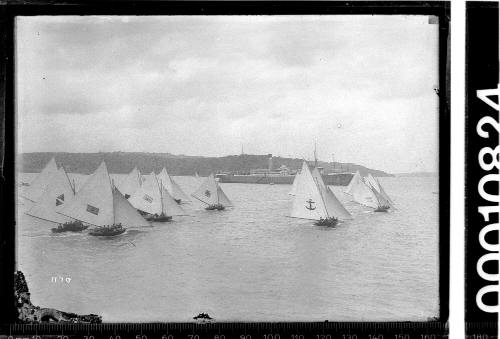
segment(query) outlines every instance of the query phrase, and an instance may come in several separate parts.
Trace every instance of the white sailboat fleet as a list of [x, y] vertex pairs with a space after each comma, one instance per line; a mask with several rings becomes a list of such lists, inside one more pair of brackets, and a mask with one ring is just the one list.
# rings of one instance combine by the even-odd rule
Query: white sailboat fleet
[[187, 215], [184, 211], [177, 203], [172, 196], [167, 190], [159, 175], [157, 176], [153, 171], [140, 187], [133, 193], [129, 199], [131, 204], [145, 215], [147, 220], [163, 222], [164, 221], [170, 221], [173, 216]]
[[114, 184], [111, 180], [105, 163], [103, 161], [96, 171], [90, 176], [71, 202], [63, 207], [59, 213], [66, 216], [96, 227], [88, 234], [100, 236], [118, 235], [126, 231], [126, 227], [142, 227], [150, 225], [138, 212], [123, 195]]
[[[88, 178], [77, 193], [62, 165], [59, 169], [53, 158], [30, 185], [20, 192], [21, 196], [33, 202], [32, 207], [25, 213], [31, 216], [59, 224], [58, 228], [53, 228], [52, 232], [80, 231], [93, 226], [89, 234], [96, 235], [116, 235], [125, 232], [126, 228], [151, 226], [150, 221], [158, 222], [171, 220], [173, 216], [187, 215], [180, 203], [190, 202], [189, 198], [164, 168], [157, 174], [142, 175], [136, 167], [122, 179], [117, 187], [111, 179], [104, 161]], [[296, 218], [315, 220], [315, 225], [334, 226], [340, 221], [352, 219], [351, 215], [337, 197], [331, 188], [326, 185], [318, 168], [311, 169], [304, 160], [301, 170], [296, 174], [291, 191], [287, 194], [293, 195], [290, 216]], [[363, 179], [358, 170], [353, 176], [344, 193], [350, 195], [353, 201], [373, 209], [377, 212], [387, 212], [390, 208], [395, 209], [394, 203], [382, 186], [378, 179], [369, 174]], [[212, 174], [206, 178], [196, 176], [196, 180], [204, 180], [191, 196], [204, 204], [206, 210], [223, 210], [233, 205]]]

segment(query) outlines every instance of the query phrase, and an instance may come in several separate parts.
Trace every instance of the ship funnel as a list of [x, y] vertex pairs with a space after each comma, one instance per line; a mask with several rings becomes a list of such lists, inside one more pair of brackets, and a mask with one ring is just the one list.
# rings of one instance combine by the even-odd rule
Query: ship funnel
[[272, 154], [268, 154], [268, 168], [269, 172], [272, 171], [273, 167], [273, 158]]

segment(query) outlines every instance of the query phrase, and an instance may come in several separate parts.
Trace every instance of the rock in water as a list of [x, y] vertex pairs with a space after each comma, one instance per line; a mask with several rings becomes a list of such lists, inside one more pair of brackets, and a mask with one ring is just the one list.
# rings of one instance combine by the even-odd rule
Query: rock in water
[[208, 323], [212, 322], [213, 318], [208, 315], [208, 313], [200, 313], [200, 314], [192, 318], [194, 319], [199, 323]]
[[50, 308], [41, 308], [32, 304], [30, 300], [30, 293], [24, 275], [21, 271], [17, 271], [14, 275], [15, 293], [16, 305], [18, 312], [18, 318], [20, 323], [58, 322], [81, 323], [102, 323], [102, 317], [94, 314], [84, 315], [78, 315], [73, 313], [69, 313]]

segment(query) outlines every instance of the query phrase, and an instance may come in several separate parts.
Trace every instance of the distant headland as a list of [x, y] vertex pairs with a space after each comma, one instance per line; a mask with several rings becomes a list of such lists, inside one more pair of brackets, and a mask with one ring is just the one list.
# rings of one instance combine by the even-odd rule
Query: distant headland
[[[260, 155], [243, 154], [218, 157], [212, 157], [177, 155], [166, 153], [127, 152], [70, 153], [62, 152], [36, 152], [18, 154], [18, 171], [32, 173], [40, 172], [53, 156], [58, 164], [64, 166], [67, 172], [86, 174], [92, 173], [104, 159], [106, 163], [110, 173], [122, 174], [129, 173], [136, 165], [142, 174], [147, 174], [153, 171], [158, 172], [164, 167], [173, 175], [192, 175], [196, 173], [205, 176], [211, 173], [226, 172], [243, 172], [268, 167], [270, 154]], [[318, 161], [318, 166], [323, 167], [325, 172], [354, 172], [359, 171], [361, 175], [365, 176], [369, 173], [378, 177], [394, 176], [386, 172], [351, 163], [329, 162]], [[277, 168], [283, 165], [293, 170], [299, 170], [304, 159], [273, 156], [273, 165]]]

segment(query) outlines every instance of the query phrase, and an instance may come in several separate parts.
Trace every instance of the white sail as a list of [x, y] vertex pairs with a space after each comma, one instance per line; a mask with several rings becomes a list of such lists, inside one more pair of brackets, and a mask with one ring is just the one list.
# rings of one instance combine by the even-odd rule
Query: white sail
[[380, 186], [377, 180], [373, 177], [371, 173], [369, 173], [365, 179], [365, 181], [369, 182], [370, 185], [379, 192], [380, 192]]
[[369, 175], [365, 178], [366, 182], [370, 184], [376, 191], [378, 193], [383, 197], [383, 201], [387, 201], [387, 205], [394, 208], [394, 204], [392, 200], [383, 188], [378, 179], [377, 179], [370, 174], [367, 174]]
[[224, 206], [232, 206], [232, 203], [223, 191], [217, 182], [217, 193], [219, 201], [219, 203], [223, 205]]
[[294, 199], [293, 200], [290, 216], [298, 218], [317, 220], [324, 218], [330, 217], [323, 202], [323, 198], [310, 170], [306, 162], [304, 162], [302, 168], [300, 176], [298, 181]]
[[379, 193], [389, 202], [390, 207], [395, 208], [394, 203], [387, 193], [386, 193], [384, 189], [378, 180], [377, 180], [380, 189]]
[[352, 216], [338, 199], [331, 188], [327, 187], [325, 194], [323, 194], [328, 213], [330, 216], [334, 216], [342, 220], [350, 219], [354, 218]]
[[49, 162], [34, 180], [27, 187], [20, 191], [20, 195], [25, 198], [34, 202], [37, 202], [40, 197], [41, 197], [50, 181], [51, 178], [57, 175], [58, 170], [54, 157]]
[[232, 203], [224, 193], [216, 181], [214, 176], [212, 172], [204, 181], [200, 186], [192, 195], [195, 198], [207, 204], [208, 205], [221, 204], [225, 206], [232, 206]]
[[389, 208], [391, 205], [389, 201], [370, 183], [372, 182], [367, 181], [366, 183], [370, 188], [375, 196], [377, 200], [377, 208], [383, 208], [381, 207]]
[[158, 178], [163, 184], [172, 197], [177, 200], [184, 201], [190, 201], [190, 198], [184, 192], [180, 187], [170, 176], [165, 168], [163, 168], [161, 172], [158, 174]]
[[183, 209], [176, 203], [174, 199], [168, 192], [163, 185], [160, 185], [162, 192], [161, 190], [162, 197], [161, 195], [162, 201], [162, 211], [165, 215], [170, 216], [176, 216], [187, 215]]
[[83, 222], [98, 226], [113, 224], [114, 219], [113, 206], [112, 189], [108, 171], [104, 160], [94, 173], [89, 177], [70, 203], [65, 205], [59, 212], [64, 215]]
[[362, 180], [361, 176], [354, 175], [351, 189], [353, 201], [366, 206], [373, 208], [378, 208], [378, 201], [375, 195], [370, 187]]
[[361, 176], [359, 170], [353, 175], [353, 176], [347, 187], [344, 191], [344, 193], [351, 195], [353, 194], [352, 191], [353, 184], [359, 180], [361, 180]]
[[159, 184], [156, 177], [154, 173], [151, 173], [146, 179], [141, 186], [130, 196], [128, 200], [135, 208], [150, 214], [161, 214], [162, 210], [161, 193], [160, 194]]
[[121, 223], [125, 227], [145, 227], [150, 226], [150, 223], [145, 220], [139, 213], [122, 194], [116, 187], [113, 190], [113, 206], [115, 215], [114, 220], [115, 224]]
[[287, 194], [291, 195], [295, 195], [298, 181], [299, 180], [300, 172], [298, 171], [295, 176], [292, 185], [292, 187], [289, 193]]
[[323, 179], [317, 167], [313, 169], [312, 175], [319, 189], [326, 207], [329, 216], [332, 217], [332, 216], [341, 219], [352, 219], [351, 215], [345, 208], [335, 195], [333, 191], [325, 184]]
[[53, 177], [51, 177], [42, 195], [38, 200], [26, 214], [49, 221], [57, 223], [64, 223], [72, 220], [73, 219], [56, 212], [63, 210], [62, 209], [65, 204], [69, 204], [74, 198], [74, 191], [66, 172], [62, 166]]
[[137, 190], [138, 190], [141, 185], [141, 177], [140, 173], [137, 168], [136, 166], [119, 184], [118, 187], [121, 193], [122, 193], [126, 196], [130, 196]]
[[390, 207], [394, 208], [394, 203], [387, 193], [385, 191], [383, 187], [380, 183], [378, 179], [372, 177], [374, 181], [375, 181], [377, 185], [373, 185], [377, 190], [389, 204]]

